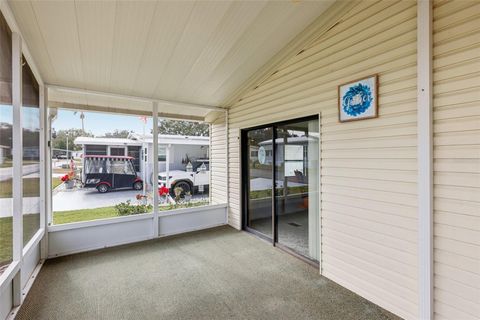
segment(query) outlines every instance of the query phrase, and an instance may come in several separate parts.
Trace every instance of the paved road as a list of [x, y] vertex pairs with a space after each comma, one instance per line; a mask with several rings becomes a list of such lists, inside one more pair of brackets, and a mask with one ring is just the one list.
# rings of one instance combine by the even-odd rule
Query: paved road
[[[58, 191], [53, 197], [53, 211], [63, 211], [85, 209], [113, 206], [121, 202], [125, 202], [130, 199], [132, 203], [137, 203], [136, 195], [142, 192], [141, 191], [127, 190], [112, 191], [102, 194], [94, 189], [78, 189], [70, 191]], [[201, 198], [201, 196], [193, 196], [193, 198]]]
[[[27, 197], [23, 199], [23, 214], [28, 214], [39, 213], [40, 209], [40, 197]], [[13, 198], [0, 198], [0, 218], [12, 216], [13, 208]]]
[[58, 191], [53, 197], [53, 211], [62, 211], [82, 209], [88, 209], [112, 206], [124, 201], [130, 200], [134, 203], [136, 203], [136, 195], [142, 192], [131, 190], [112, 191], [104, 194], [99, 193], [96, 189], [78, 189], [74, 190]]
[[[28, 165], [24, 165], [23, 168], [23, 173], [24, 177], [38, 177], [39, 175], [40, 169], [40, 165], [38, 164], [32, 164]], [[12, 178], [13, 174], [13, 167], [7, 167], [5, 168], [0, 168], [0, 181], [4, 181]]]

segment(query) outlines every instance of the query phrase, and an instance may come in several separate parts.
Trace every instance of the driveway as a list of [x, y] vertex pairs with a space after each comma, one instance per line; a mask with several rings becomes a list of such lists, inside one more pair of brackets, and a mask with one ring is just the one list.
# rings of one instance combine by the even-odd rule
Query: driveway
[[132, 203], [136, 203], [136, 195], [142, 191], [128, 190], [110, 191], [110, 192], [102, 194], [95, 189], [77, 189], [75, 190], [63, 190], [56, 193], [53, 197], [53, 211], [63, 211], [83, 209], [88, 209], [113, 206], [121, 202], [125, 202], [130, 199]]
[[[107, 193], [102, 194], [94, 189], [77, 189], [73, 190], [60, 190], [53, 195], [53, 211], [63, 211], [98, 208], [103, 207], [110, 207], [120, 203], [129, 200], [133, 203], [137, 203], [136, 195], [142, 193], [142, 191], [128, 190], [111, 191]], [[199, 199], [205, 196], [201, 195], [194, 195], [192, 199]]]
[[[27, 165], [23, 165], [23, 176], [27, 178], [32, 178], [39, 177], [40, 168], [40, 164], [31, 164]], [[12, 179], [13, 173], [13, 167], [3, 167], [5, 168], [0, 168], [0, 181], [4, 181], [7, 180]]]

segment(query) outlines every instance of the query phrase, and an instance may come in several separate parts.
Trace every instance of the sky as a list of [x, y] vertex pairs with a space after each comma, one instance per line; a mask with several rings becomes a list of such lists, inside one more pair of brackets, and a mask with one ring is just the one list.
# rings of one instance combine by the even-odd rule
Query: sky
[[[102, 136], [106, 133], [115, 131], [116, 129], [133, 131], [137, 133], [143, 133], [144, 122], [140, 118], [139, 116], [119, 115], [103, 113], [89, 112], [84, 112], [85, 117], [84, 120], [85, 131], [90, 132], [96, 136]], [[59, 109], [57, 117], [51, 126], [57, 131], [75, 128], [76, 129], [81, 129], [81, 124], [80, 113], [74, 114], [73, 111]], [[147, 120], [145, 133], [149, 133], [152, 126], [152, 119], [150, 116]]]

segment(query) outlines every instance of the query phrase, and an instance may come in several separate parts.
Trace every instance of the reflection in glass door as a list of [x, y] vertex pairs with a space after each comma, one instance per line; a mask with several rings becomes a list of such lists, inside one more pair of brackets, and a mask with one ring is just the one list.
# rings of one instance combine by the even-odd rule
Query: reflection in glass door
[[273, 148], [272, 144], [273, 134], [273, 127], [267, 127], [261, 129], [251, 130], [246, 134], [247, 146], [246, 151], [248, 159], [247, 174], [247, 221], [246, 226], [266, 236], [271, 239], [273, 227], [272, 221], [273, 205], [272, 199], [273, 179]]
[[270, 238], [277, 245], [313, 260], [319, 259], [319, 150], [319, 123], [317, 117], [269, 125], [262, 128], [245, 131], [243, 136], [244, 168], [244, 179], [246, 229]]
[[281, 245], [285, 246], [302, 255], [315, 260], [319, 259], [318, 218], [318, 202], [319, 152], [318, 145], [319, 139], [318, 120], [311, 120], [275, 126], [276, 134], [275, 146], [276, 151], [275, 172], [276, 186], [275, 195], [277, 242]]

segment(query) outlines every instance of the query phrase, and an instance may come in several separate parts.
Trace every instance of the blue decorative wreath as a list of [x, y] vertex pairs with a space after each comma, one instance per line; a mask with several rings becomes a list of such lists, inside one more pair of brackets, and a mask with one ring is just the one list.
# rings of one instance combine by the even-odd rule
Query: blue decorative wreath
[[373, 99], [369, 85], [363, 85], [360, 83], [356, 85], [351, 87], [344, 95], [342, 99], [342, 107], [345, 113], [351, 116], [357, 116], [365, 112], [371, 105]]

